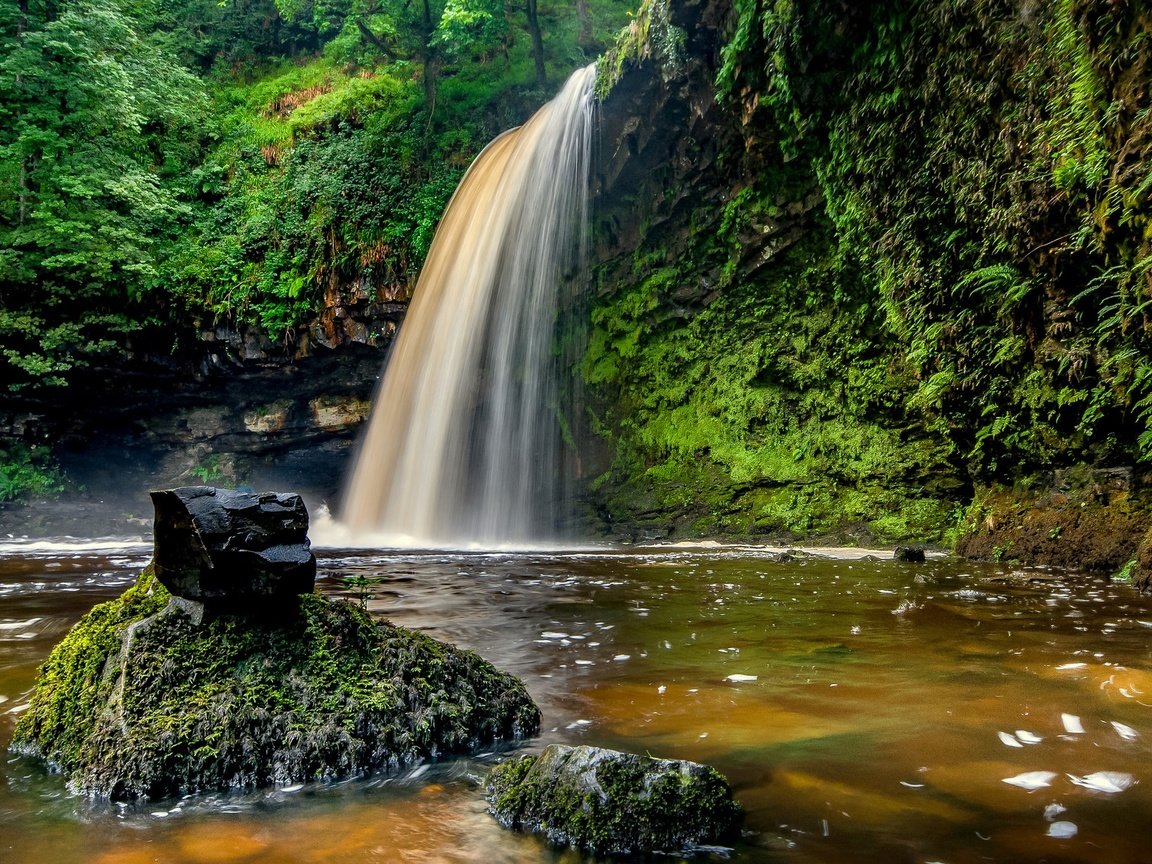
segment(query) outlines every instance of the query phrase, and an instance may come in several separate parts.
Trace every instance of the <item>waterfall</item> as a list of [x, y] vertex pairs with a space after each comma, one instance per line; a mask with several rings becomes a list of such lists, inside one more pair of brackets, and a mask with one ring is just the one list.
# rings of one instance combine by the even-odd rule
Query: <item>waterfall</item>
[[358, 536], [373, 535], [392, 545], [441, 547], [513, 545], [557, 541], [568, 489], [556, 334], [562, 287], [581, 268], [588, 218], [588, 177], [595, 70], [592, 65], [573, 74], [560, 93], [521, 127], [506, 132], [488, 145], [467, 171], [442, 218], [377, 393], [372, 413], [341, 508], [342, 522]]

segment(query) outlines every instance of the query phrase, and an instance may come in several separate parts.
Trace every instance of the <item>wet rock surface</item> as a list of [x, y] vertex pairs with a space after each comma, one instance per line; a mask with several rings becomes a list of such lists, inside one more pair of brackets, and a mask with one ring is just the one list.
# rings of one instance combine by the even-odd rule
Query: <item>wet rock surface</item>
[[13, 751], [40, 760], [64, 776], [72, 791], [120, 800], [155, 799], [200, 792], [267, 787], [400, 771], [430, 757], [469, 753], [493, 743], [536, 733], [541, 715], [521, 682], [472, 653], [372, 618], [358, 606], [308, 593], [276, 613], [254, 616], [219, 611], [200, 617], [194, 604], [169, 594], [148, 568], [121, 598], [94, 607], [53, 651], [40, 670], [39, 680], [13, 735]]
[[1063, 567], [1114, 574], [1122, 573], [1135, 584], [1146, 585], [1152, 578], [1152, 478], [1135, 476], [1130, 469], [1099, 469], [1079, 465], [1033, 482], [1031, 489], [1022, 484], [1011, 487], [993, 486], [979, 489], [967, 513], [956, 546], [956, 554], [965, 559]]
[[893, 559], [897, 561], [908, 562], [923, 562], [926, 560], [925, 549], [921, 546], [896, 546], [893, 552]]
[[157, 579], [172, 594], [189, 600], [215, 604], [232, 604], [255, 600], [284, 601], [313, 591], [317, 565], [308, 540], [308, 513], [300, 496], [293, 493], [255, 493], [197, 486], [150, 492], [155, 508], [154, 539], [155, 545], [154, 566]]
[[743, 811], [732, 799], [730, 784], [714, 769], [691, 761], [662, 759], [585, 746], [573, 747], [552, 744], [538, 757], [526, 756], [500, 764], [489, 777], [487, 791], [490, 812], [506, 828], [545, 835], [552, 844], [575, 847], [597, 854], [631, 855], [658, 852], [676, 852], [704, 845], [729, 842], [737, 838]]
[[337, 500], [356, 434], [369, 414], [372, 393], [383, 364], [386, 341], [377, 345], [352, 343], [333, 350], [320, 347], [308, 357], [277, 356], [245, 361], [213, 354], [200, 365], [184, 356], [163, 362], [153, 353], [86, 370], [63, 401], [25, 404], [16, 396], [0, 394], [0, 438], [51, 447], [68, 485], [66, 494], [56, 500], [0, 503], [0, 521], [5, 533], [35, 536], [128, 536], [148, 532], [152, 514], [137, 491], [199, 484], [299, 491], [311, 507]]

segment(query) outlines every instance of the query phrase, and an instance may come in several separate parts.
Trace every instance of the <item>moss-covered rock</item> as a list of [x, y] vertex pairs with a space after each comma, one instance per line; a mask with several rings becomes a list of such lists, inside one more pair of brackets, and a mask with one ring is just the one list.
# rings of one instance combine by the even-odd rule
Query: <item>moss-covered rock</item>
[[956, 544], [957, 555], [972, 560], [1010, 561], [1026, 565], [1047, 565], [1110, 573], [1121, 573], [1142, 584], [1152, 570], [1152, 555], [1148, 555], [1146, 538], [1152, 521], [1152, 500], [1129, 468], [1095, 469], [1084, 465], [1025, 480], [1013, 486], [992, 485], [979, 489], [966, 517]]
[[439, 755], [466, 753], [491, 742], [536, 733], [540, 715], [521, 682], [471, 653], [371, 618], [356, 605], [304, 594], [297, 605], [260, 617], [223, 614], [199, 620], [203, 607], [173, 597], [147, 572], [119, 599], [97, 606], [78, 623], [43, 664], [30, 708], [16, 727], [13, 749], [40, 758], [66, 775], [73, 790], [124, 799], [321, 780], [394, 770]]
[[493, 771], [486, 785], [490, 811], [504, 827], [545, 835], [553, 844], [574, 846], [598, 854], [637, 854], [660, 851], [675, 852], [696, 846], [734, 840], [738, 835], [743, 810], [733, 800], [730, 785], [715, 769], [694, 762], [661, 759], [584, 746], [574, 748], [552, 744], [538, 757], [525, 756], [502, 764]]

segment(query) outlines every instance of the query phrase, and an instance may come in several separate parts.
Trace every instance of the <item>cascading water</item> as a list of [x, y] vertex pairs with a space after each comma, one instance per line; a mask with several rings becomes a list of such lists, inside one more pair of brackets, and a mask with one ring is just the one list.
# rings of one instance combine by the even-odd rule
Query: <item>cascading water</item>
[[556, 334], [561, 288], [583, 258], [588, 205], [588, 177], [595, 70], [590, 66], [573, 74], [557, 97], [538, 111], [525, 125], [499, 136], [479, 155], [459, 185], [441, 221], [375, 399], [374, 408], [342, 506], [342, 520], [357, 536], [374, 535], [391, 544], [423, 546], [510, 545], [556, 541], [566, 487]]

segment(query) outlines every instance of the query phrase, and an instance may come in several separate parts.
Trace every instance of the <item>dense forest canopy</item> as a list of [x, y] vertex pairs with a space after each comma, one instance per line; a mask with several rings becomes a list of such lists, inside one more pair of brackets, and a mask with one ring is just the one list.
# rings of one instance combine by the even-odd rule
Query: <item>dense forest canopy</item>
[[132, 336], [156, 324], [178, 340], [191, 319], [260, 322], [275, 338], [314, 312], [326, 288], [362, 281], [407, 283], [422, 261], [443, 206], [472, 157], [495, 133], [524, 119], [571, 69], [590, 60], [626, 19], [627, 4], [610, 0], [581, 0], [575, 4], [534, 0], [241, 0], [162, 3], [143, 0], [2, 0], [0, 11], [0, 379], [6, 391], [27, 393], [67, 384], [76, 369], [131, 342]]

